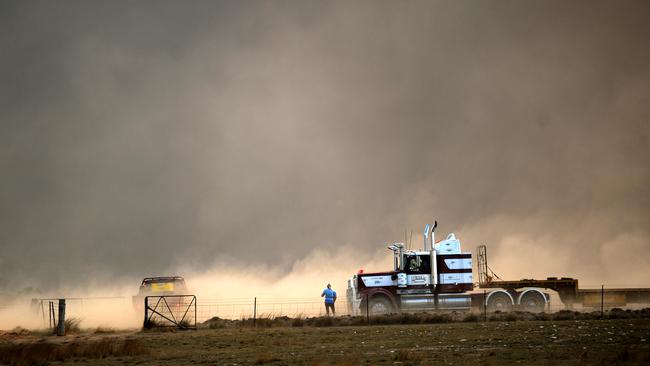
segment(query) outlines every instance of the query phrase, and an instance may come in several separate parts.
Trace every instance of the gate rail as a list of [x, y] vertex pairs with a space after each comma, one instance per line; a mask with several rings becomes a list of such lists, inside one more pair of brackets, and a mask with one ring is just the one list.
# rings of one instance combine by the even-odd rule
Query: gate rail
[[[146, 296], [144, 299], [144, 320], [143, 327], [146, 329], [157, 327], [177, 327], [180, 329], [197, 329], [197, 300], [195, 295], [164, 295], [162, 296]], [[187, 315], [192, 309], [194, 314]], [[153, 308], [149, 305], [155, 302]]]

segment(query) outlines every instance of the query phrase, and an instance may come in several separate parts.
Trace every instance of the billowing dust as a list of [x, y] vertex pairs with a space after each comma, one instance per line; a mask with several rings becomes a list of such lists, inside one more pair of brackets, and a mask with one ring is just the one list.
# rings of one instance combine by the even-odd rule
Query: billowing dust
[[[317, 249], [301, 260], [295, 261], [290, 268], [255, 265], [233, 265], [227, 261], [215, 262], [210, 270], [198, 273], [190, 268], [179, 268], [174, 274], [182, 274], [188, 283], [188, 292], [196, 295], [200, 303], [231, 300], [249, 301], [256, 297], [260, 300], [279, 301], [290, 299], [299, 299], [303, 301], [319, 301], [322, 289], [330, 282], [341, 298], [345, 297], [348, 279], [360, 270], [367, 272], [388, 270], [392, 268], [391, 252], [381, 245], [372, 253], [361, 253], [348, 244], [332, 252]], [[541, 242], [532, 242], [514, 232], [488, 248], [488, 258], [491, 268], [504, 279], [541, 278], [548, 276], [579, 276], [581, 287], [595, 287], [604, 284], [608, 287], [628, 287], [641, 286], [650, 279], [643, 269], [647, 260], [628, 255], [636, 248], [643, 245], [643, 238], [632, 233], [611, 239], [596, 254], [603, 260], [626, 261], [631, 265], [626, 271], [600, 267], [601, 272], [585, 272], [589, 264], [572, 271], [568, 260], [557, 254], [553, 246], [546, 246]], [[136, 295], [141, 278], [134, 278], [130, 283], [110, 284], [92, 281], [82, 289], [40, 294], [40, 298], [50, 298], [67, 297], [67, 316], [81, 319], [81, 328], [136, 328], [142, 324], [142, 312], [135, 307], [131, 296]], [[34, 302], [29, 296], [24, 296], [0, 310], [0, 329], [11, 329], [18, 326], [33, 329], [46, 328], [49, 324], [49, 299]], [[407, 244], [412, 249], [422, 248], [422, 235], [414, 234]], [[468, 243], [462, 235], [458, 235], [465, 251], [474, 251], [475, 245]], [[442, 240], [447, 233], [439, 233], [435, 240]], [[630, 277], [629, 272], [634, 272], [635, 276]], [[634, 266], [640, 268], [635, 273]]]

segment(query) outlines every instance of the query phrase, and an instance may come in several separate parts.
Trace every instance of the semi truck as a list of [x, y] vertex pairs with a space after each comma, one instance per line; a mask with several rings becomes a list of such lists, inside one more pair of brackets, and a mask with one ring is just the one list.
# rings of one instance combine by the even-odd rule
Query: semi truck
[[408, 250], [404, 243], [393, 243], [388, 246], [393, 256], [393, 269], [385, 272], [365, 273], [361, 270], [348, 280], [347, 297], [348, 312], [353, 315], [366, 314], [375, 315], [407, 311], [471, 310], [492, 312], [518, 310], [532, 312], [540, 312], [549, 310], [551, 297], [549, 290], [555, 291], [567, 309], [579, 303], [583, 306], [625, 306], [631, 303], [650, 303], [650, 289], [645, 288], [623, 289], [579, 289], [577, 279], [564, 277], [560, 278], [550, 277], [545, 280], [524, 279], [515, 281], [504, 281], [494, 275], [487, 263], [487, 249], [484, 244], [477, 248], [478, 283], [474, 282], [472, 253], [463, 251], [460, 242], [453, 233], [435, 243], [435, 231], [438, 225], [436, 220], [433, 225], [427, 224], [423, 232], [424, 244], [422, 250]]

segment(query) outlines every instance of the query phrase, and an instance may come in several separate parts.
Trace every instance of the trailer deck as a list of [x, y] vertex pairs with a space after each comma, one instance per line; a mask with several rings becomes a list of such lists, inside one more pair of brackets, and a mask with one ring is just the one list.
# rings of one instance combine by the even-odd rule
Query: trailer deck
[[619, 306], [625, 306], [629, 304], [650, 304], [650, 288], [614, 288], [580, 289], [578, 283], [577, 279], [566, 277], [559, 278], [555, 277], [549, 277], [544, 280], [531, 279], [511, 280], [502, 280], [490, 269], [487, 263], [486, 246], [482, 245], [477, 248], [477, 264], [479, 273], [479, 280], [478, 287], [483, 289], [494, 288], [501, 288], [507, 290], [513, 290], [530, 287], [549, 289], [557, 292], [561, 300], [567, 307], [571, 307], [575, 304], [581, 304], [585, 307], [599, 307], [604, 305], [608, 307]]

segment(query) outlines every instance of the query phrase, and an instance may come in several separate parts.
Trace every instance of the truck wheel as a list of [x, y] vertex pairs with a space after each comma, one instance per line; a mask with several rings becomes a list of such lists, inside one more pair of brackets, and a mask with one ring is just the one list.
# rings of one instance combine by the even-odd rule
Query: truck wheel
[[544, 299], [543, 295], [536, 291], [529, 291], [524, 293], [521, 298], [519, 302], [519, 306], [522, 311], [526, 311], [530, 312], [535, 313], [543, 312], [545, 308], [546, 304], [545, 297]]
[[387, 314], [392, 313], [392, 306], [390, 302], [387, 298], [381, 296], [379, 297], [374, 297], [370, 299], [369, 307], [369, 311], [370, 315], [383, 315]]
[[513, 307], [513, 303], [511, 298], [507, 293], [499, 291], [491, 294], [488, 299], [487, 304], [487, 311], [490, 312], [497, 312], [495, 311], [506, 312], [511, 311]]

